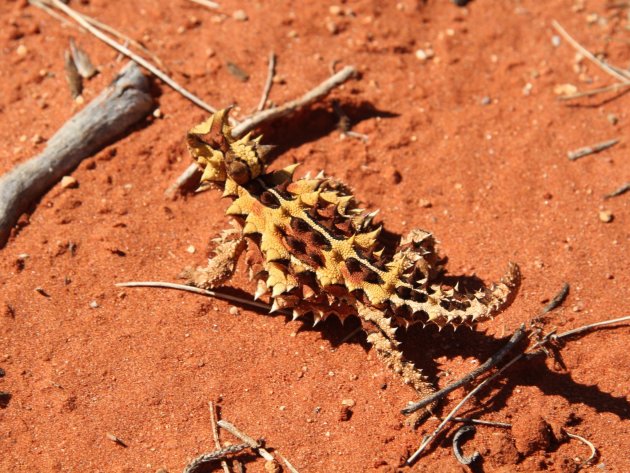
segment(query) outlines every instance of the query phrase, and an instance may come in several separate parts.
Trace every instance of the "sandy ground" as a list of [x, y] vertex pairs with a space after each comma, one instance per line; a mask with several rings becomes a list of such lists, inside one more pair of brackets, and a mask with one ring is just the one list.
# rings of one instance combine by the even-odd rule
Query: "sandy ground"
[[[608, 93], [562, 103], [557, 88], [587, 90], [612, 84], [614, 79], [583, 58], [550, 26], [554, 18], [588, 49], [621, 68], [630, 65], [629, 7], [614, 1], [475, 1], [463, 9], [446, 0], [384, 2], [222, 1], [219, 13], [183, 0], [173, 2], [84, 0], [70, 5], [140, 40], [160, 58], [175, 79], [218, 108], [236, 103], [235, 116], [242, 118], [256, 108], [266, 76], [268, 52], [278, 54], [277, 77], [269, 98], [276, 104], [295, 98], [330, 75], [331, 66], [356, 65], [361, 75], [319, 103], [259, 131], [283, 149], [273, 167], [302, 162], [297, 174], [323, 169], [350, 184], [368, 209], [377, 209], [390, 230], [402, 234], [417, 226], [434, 232], [454, 274], [475, 274], [487, 281], [499, 278], [509, 260], [519, 263], [525, 278], [515, 303], [498, 318], [473, 331], [414, 327], [404, 336], [406, 353], [441, 387], [472, 369], [502, 346], [519, 324], [533, 318], [566, 281], [572, 286], [567, 301], [547, 318], [546, 330], [563, 330], [628, 314], [630, 207], [628, 194], [606, 200], [602, 197], [629, 180], [630, 95]], [[23, 219], [0, 257], [0, 388], [13, 397], [0, 408], [0, 471], [180, 472], [190, 459], [213, 448], [207, 401], [219, 403], [221, 415], [290, 459], [300, 472], [468, 471], [453, 458], [450, 445], [456, 427], [451, 426], [412, 469], [400, 465], [438, 421], [432, 418], [415, 431], [405, 426], [400, 410], [414, 396], [382, 366], [361, 335], [340, 343], [359, 323], [329, 320], [317, 326], [175, 291], [116, 288], [114, 282], [133, 280], [175, 280], [184, 266], [204, 263], [210, 239], [229, 224], [223, 213], [227, 204], [216, 191], [167, 199], [163, 192], [190, 163], [184, 144], [185, 131], [207, 114], [158, 81], [153, 82], [161, 117], [152, 117], [119, 141], [85, 161], [72, 174], [80, 184], [75, 188], [53, 187]], [[512, 430], [481, 426], [463, 450], [484, 455], [476, 472], [576, 471], [590, 450], [577, 440], [563, 441], [562, 429], [589, 439], [601, 453], [591, 471], [629, 472], [629, 329], [602, 330], [570, 342], [560, 351], [561, 362], [543, 359], [520, 365], [463, 411], [465, 415], [514, 424]], [[0, 173], [40, 152], [59, 126], [83, 106], [72, 101], [65, 79], [62, 54], [73, 36], [101, 69], [82, 94], [87, 102], [97, 95], [124, 64], [112, 49], [20, 0], [0, 4]], [[340, 137], [331, 100], [336, 99], [368, 142]], [[569, 162], [567, 151], [613, 138], [622, 139], [613, 149]], [[241, 270], [230, 284], [245, 296], [255, 291]], [[247, 471], [264, 471], [264, 461], [245, 455]], [[229, 61], [248, 73], [245, 83], [229, 72]], [[342, 401], [352, 399], [352, 416], [344, 421]], [[449, 397], [444, 412], [464, 396], [460, 389]], [[126, 449], [106, 438], [108, 431], [126, 442]], [[232, 15], [242, 8], [248, 19]]]

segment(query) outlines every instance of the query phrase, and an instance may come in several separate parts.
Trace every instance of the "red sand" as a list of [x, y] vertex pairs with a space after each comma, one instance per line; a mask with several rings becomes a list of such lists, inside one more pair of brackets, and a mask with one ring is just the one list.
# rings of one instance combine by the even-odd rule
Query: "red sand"
[[[585, 59], [582, 71], [575, 71], [575, 50], [563, 40], [555, 47], [551, 19], [556, 19], [591, 51], [604, 52], [612, 64], [628, 66], [628, 8], [606, 8], [606, 2], [547, 1], [496, 2], [476, 0], [463, 10], [446, 0], [386, 2], [341, 2], [339, 15], [326, 2], [221, 2], [226, 17], [183, 0], [170, 3], [87, 0], [70, 5], [142, 41], [164, 61], [174, 78], [215, 106], [238, 105], [236, 116], [243, 117], [256, 107], [266, 75], [268, 52], [278, 53], [277, 73], [285, 82], [274, 85], [270, 97], [276, 104], [296, 97], [329, 76], [331, 63], [356, 65], [362, 75], [317, 105], [265, 130], [266, 141], [285, 147], [273, 166], [303, 163], [298, 173], [323, 169], [349, 183], [369, 209], [379, 208], [389, 230], [402, 233], [419, 226], [435, 233], [455, 275], [476, 273], [487, 282], [500, 276], [508, 261], [520, 263], [525, 279], [513, 307], [477, 332], [414, 328], [406, 338], [407, 354], [443, 386], [495, 352], [518, 324], [533, 317], [567, 280], [572, 288], [566, 303], [549, 317], [548, 328], [566, 329], [627, 314], [629, 295], [628, 246], [630, 210], [628, 194], [605, 201], [602, 197], [629, 179], [628, 140], [630, 133], [630, 95], [601, 95], [569, 104], [558, 101], [553, 87], [571, 82], [583, 91], [615, 81]], [[437, 422], [431, 419], [415, 432], [404, 426], [400, 409], [414, 396], [384, 368], [359, 335], [351, 343], [338, 344], [356, 325], [331, 320], [316, 327], [240, 308], [235, 316], [224, 302], [167, 290], [115, 288], [114, 282], [133, 280], [174, 280], [184, 266], [203, 263], [210, 238], [228, 225], [222, 213], [227, 203], [215, 191], [168, 201], [163, 192], [190, 163], [183, 141], [186, 130], [206, 114], [158, 81], [160, 117], [84, 162], [74, 173], [78, 189], [56, 187], [44, 196], [0, 254], [0, 367], [7, 371], [0, 384], [13, 398], [0, 412], [0, 470], [8, 472], [57, 471], [180, 471], [191, 457], [213, 449], [207, 401], [219, 401], [222, 416], [285, 455], [302, 472], [395, 471]], [[542, 360], [515, 368], [463, 414], [515, 424], [510, 431], [481, 426], [463, 450], [484, 455], [482, 472], [573, 471], [590, 453], [579, 441], [557, 443], [561, 428], [589, 439], [602, 454], [592, 471], [629, 472], [629, 329], [598, 331], [569, 343], [561, 352], [564, 367]], [[61, 124], [80, 108], [70, 98], [63, 71], [63, 52], [73, 35], [102, 70], [85, 88], [86, 102], [99, 93], [121, 67], [116, 53], [92, 37], [65, 26], [22, 0], [0, 5], [0, 141], [3, 151], [0, 173], [38, 153]], [[452, 425], [413, 470], [463, 472], [451, 453]], [[331, 99], [337, 99], [369, 142], [339, 138]], [[618, 136], [622, 143], [603, 153], [570, 163], [566, 151]], [[229, 60], [249, 73], [249, 82], [240, 82], [227, 70]], [[254, 290], [241, 270], [232, 283], [251, 295]], [[355, 401], [350, 420], [342, 421], [343, 399]], [[415, 53], [430, 46], [435, 56], [422, 62]], [[263, 461], [250, 458], [247, 471], [263, 471]], [[230, 14], [245, 7], [248, 21], [236, 21]], [[109, 431], [129, 445], [126, 449], [105, 438]], [[599, 221], [600, 209], [615, 215], [611, 223]], [[462, 390], [451, 395], [444, 411], [461, 399]]]

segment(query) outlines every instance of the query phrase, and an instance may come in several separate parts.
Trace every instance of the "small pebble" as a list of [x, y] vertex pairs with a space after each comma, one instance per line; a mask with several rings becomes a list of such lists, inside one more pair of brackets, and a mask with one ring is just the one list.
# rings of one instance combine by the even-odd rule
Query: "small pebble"
[[353, 413], [350, 407], [348, 406], [342, 406], [339, 413], [338, 420], [342, 422], [345, 422], [351, 419]]
[[156, 108], [152, 113], [155, 118], [159, 118], [158, 119], [163, 117], [163, 115], [160, 108]]
[[338, 33], [339, 33], [339, 29], [337, 25], [334, 21], [330, 20], [327, 20], [326, 23], [326, 28], [329, 32], [330, 34], [335, 35]]
[[95, 300], [91, 300], [89, 304], [90, 308], [95, 309], [96, 309], [100, 307], [97, 301]]
[[598, 212], [599, 220], [604, 223], [609, 223], [613, 221], [614, 217], [614, 216], [611, 211], [607, 210], [602, 210]]
[[611, 113], [607, 115], [607, 120], [608, 120], [610, 124], [615, 125], [619, 122], [618, 118], [615, 114]]
[[196, 248], [192, 245], [190, 245], [186, 248], [186, 252], [188, 252], [190, 254], [194, 254], [196, 252]]
[[25, 56], [28, 52], [28, 50], [26, 46], [22, 44], [21, 44], [17, 47], [16, 52], [18, 56]]
[[329, 12], [331, 15], [335, 15], [337, 16], [342, 14], [342, 9], [340, 6], [336, 5], [333, 5], [329, 7]]
[[485, 97], [482, 97], [481, 102], [480, 100], [481, 105], [485, 106], [491, 104], [491, 98], [487, 96], [483, 96]]
[[420, 49], [416, 50], [415, 54], [416, 58], [422, 61], [425, 61], [434, 57], [435, 53], [432, 49], [428, 48], [429, 49]]
[[575, 94], [578, 90], [576, 86], [570, 83], [566, 83], [564, 84], [560, 84], [556, 85], [553, 89], [554, 94], [559, 95], [570, 95]]
[[350, 407], [350, 408], [355, 406], [356, 402], [352, 399], [345, 399], [343, 400], [342, 400], [341, 404], [344, 406]]
[[234, 20], [239, 21], [246, 21], [248, 20], [248, 16], [244, 10], [235, 10], [232, 16]]
[[556, 35], [553, 35], [551, 38], [551, 42], [554, 47], [559, 47], [561, 43], [561, 39], [560, 36]]
[[232, 315], [239, 315], [239, 309], [237, 307], [233, 306], [232, 305], [229, 309], [229, 314]]
[[78, 182], [74, 177], [70, 176], [63, 176], [61, 180], [61, 187], [65, 189], [68, 188], [74, 188], [78, 187]]

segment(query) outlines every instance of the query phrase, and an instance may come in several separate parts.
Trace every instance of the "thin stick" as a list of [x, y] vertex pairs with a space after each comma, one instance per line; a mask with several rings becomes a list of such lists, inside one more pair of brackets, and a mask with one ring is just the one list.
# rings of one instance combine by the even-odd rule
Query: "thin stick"
[[554, 297], [541, 311], [537, 318], [542, 316], [552, 311], [562, 304], [562, 303], [566, 298], [569, 292], [570, 286], [566, 281], [563, 286], [559, 292]]
[[594, 154], [598, 153], [611, 147], [619, 143], [620, 139], [613, 139], [602, 142], [589, 146], [584, 147], [568, 152], [567, 155], [569, 160], [574, 161], [583, 157]]
[[138, 282], [134, 281], [130, 282], [116, 283], [115, 286], [120, 287], [153, 287], [179, 290], [207, 296], [238, 303], [261, 309], [270, 310], [270, 305], [259, 302], [238, 297], [223, 293], [181, 284], [167, 282], [153, 281], [144, 281]]
[[218, 3], [207, 0], [189, 0], [192, 2], [211, 9], [217, 9], [221, 7]]
[[68, 26], [76, 29], [81, 32], [85, 32], [85, 30], [79, 26], [74, 24], [70, 22], [65, 18], [54, 10], [49, 6], [42, 0], [28, 0], [29, 4], [30, 4], [44, 11], [52, 17], [56, 19], [61, 22], [64, 26]]
[[284, 462], [287, 467], [288, 470], [292, 473], [299, 473], [297, 469], [289, 462], [287, 458], [286, 458], [281, 454], [277, 451], [276, 450], [276, 455]]
[[595, 461], [598, 456], [598, 451], [594, 444], [587, 440], [587, 439], [576, 434], [568, 433], [570, 432], [565, 431], [566, 435], [570, 438], [578, 440], [587, 445], [591, 449], [591, 454], [588, 459], [583, 462], [580, 466], [586, 466], [591, 464]]
[[630, 321], [630, 316], [625, 316], [616, 319], [612, 319], [599, 322], [583, 326], [552, 336], [552, 339], [560, 339], [568, 337], [588, 331], [592, 330], [599, 327], [611, 325], [628, 321]]
[[552, 339], [558, 339], [591, 330], [598, 327], [624, 322], [630, 320], [630, 316], [608, 320], [576, 328], [558, 335], [549, 334], [537, 343], [529, 350], [518, 355], [469, 392], [442, 421], [432, 433], [424, 437], [423, 441], [418, 449], [407, 459], [406, 464], [411, 465], [419, 458], [422, 453], [435, 437], [463, 406], [471, 398], [478, 392], [518, 361], [525, 358], [529, 359], [544, 353], [544, 350], [534, 350], [547, 343]]
[[630, 182], [626, 182], [626, 183], [622, 185], [612, 192], [604, 196], [604, 199], [608, 199], [619, 196], [629, 191], [630, 189]]
[[[211, 428], [216, 449], [222, 449], [221, 445], [219, 435], [217, 423], [216, 413], [213, 401], [209, 401], [208, 403], [210, 415]], [[227, 461], [221, 459], [221, 465], [225, 473], [230, 473], [230, 470], [228, 466]]]
[[270, 52], [268, 62], [268, 72], [266, 81], [264, 86], [262, 95], [259, 103], [257, 107], [257, 111], [262, 111], [265, 107], [266, 102], [267, 102], [272, 85], [275, 72], [276, 56], [274, 52]]
[[443, 398], [451, 392], [472, 381], [495, 366], [503, 360], [509, 351], [525, 337], [525, 324], [522, 324], [513, 334], [508, 343], [476, 369], [457, 381], [429, 396], [404, 408], [401, 412], [407, 416], [432, 403]]
[[[277, 119], [292, 113], [297, 109], [316, 101], [329, 93], [333, 89], [341, 85], [355, 75], [357, 71], [353, 66], [347, 66], [298, 99], [288, 102], [280, 106], [258, 112], [242, 121], [232, 128], [231, 133], [233, 137], [237, 138], [241, 136], [266, 122], [270, 122]], [[197, 163], [192, 163], [176, 180], [165, 192], [166, 196], [171, 198], [177, 193], [180, 188], [185, 187], [197, 172], [198, 168]]]
[[602, 70], [623, 83], [630, 82], [627, 77], [621, 74], [608, 64], [598, 58], [573, 38], [569, 34], [556, 20], [552, 20], [552, 25], [573, 47], [595, 64]]
[[618, 83], [603, 87], [581, 92], [576, 93], [568, 95], [559, 96], [558, 99], [564, 101], [578, 98], [583, 97], [595, 95], [602, 93], [619, 90], [630, 86], [630, 81], [626, 82]]
[[136, 47], [149, 56], [162, 68], [165, 68], [164, 64], [158, 56], [154, 53], [145, 47], [139, 42], [121, 32], [110, 26], [98, 20], [83, 13], [79, 14], [87, 21], [94, 26], [115, 36], [116, 37], [129, 43]]
[[65, 13], [72, 18], [90, 33], [108, 45], [131, 59], [149, 71], [179, 93], [201, 108], [210, 113], [215, 113], [216, 109], [180, 85], [165, 73], [149, 62], [126, 47], [118, 43], [101, 31], [90, 24], [82, 15], [66, 5], [59, 0], [47, 0], [55, 7]]
[[259, 442], [250, 437], [246, 434], [242, 432], [229, 422], [222, 419], [218, 421], [218, 426], [226, 430], [247, 444], [253, 449], [257, 451], [265, 460], [270, 461], [275, 461], [274, 457], [266, 450], [260, 446]]
[[[119, 38], [124, 40], [133, 45], [151, 57], [160, 67], [165, 68], [164, 64], [157, 55], [146, 48], [140, 43], [120, 32], [114, 28], [91, 17], [85, 14], [76, 13], [79, 14], [87, 21], [91, 24]], [[67, 21], [64, 17], [60, 15], [55, 11], [50, 8], [49, 4], [50, 0], [28, 0], [30, 4], [43, 10], [54, 18], [67, 25], [77, 28], [80, 32], [85, 32], [85, 30], [79, 26]]]
[[238, 444], [229, 446], [218, 450], [203, 454], [197, 457], [188, 464], [183, 471], [183, 473], [194, 473], [202, 464], [219, 460], [224, 458], [231, 454], [237, 453], [241, 451], [252, 447], [247, 443]]

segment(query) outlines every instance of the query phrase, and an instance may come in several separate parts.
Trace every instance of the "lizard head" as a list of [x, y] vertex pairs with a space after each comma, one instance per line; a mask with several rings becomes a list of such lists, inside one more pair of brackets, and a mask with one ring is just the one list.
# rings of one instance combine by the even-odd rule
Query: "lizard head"
[[223, 109], [211, 115], [208, 119], [191, 129], [187, 135], [187, 143], [190, 154], [200, 166], [203, 172], [200, 182], [200, 190], [204, 190], [213, 184], [222, 184], [229, 178], [240, 185], [244, 185], [261, 175], [265, 168], [264, 157], [272, 147], [259, 144], [262, 136], [252, 138], [250, 133], [238, 139], [234, 138], [232, 134], [232, 128], [228, 121], [229, 109]]

